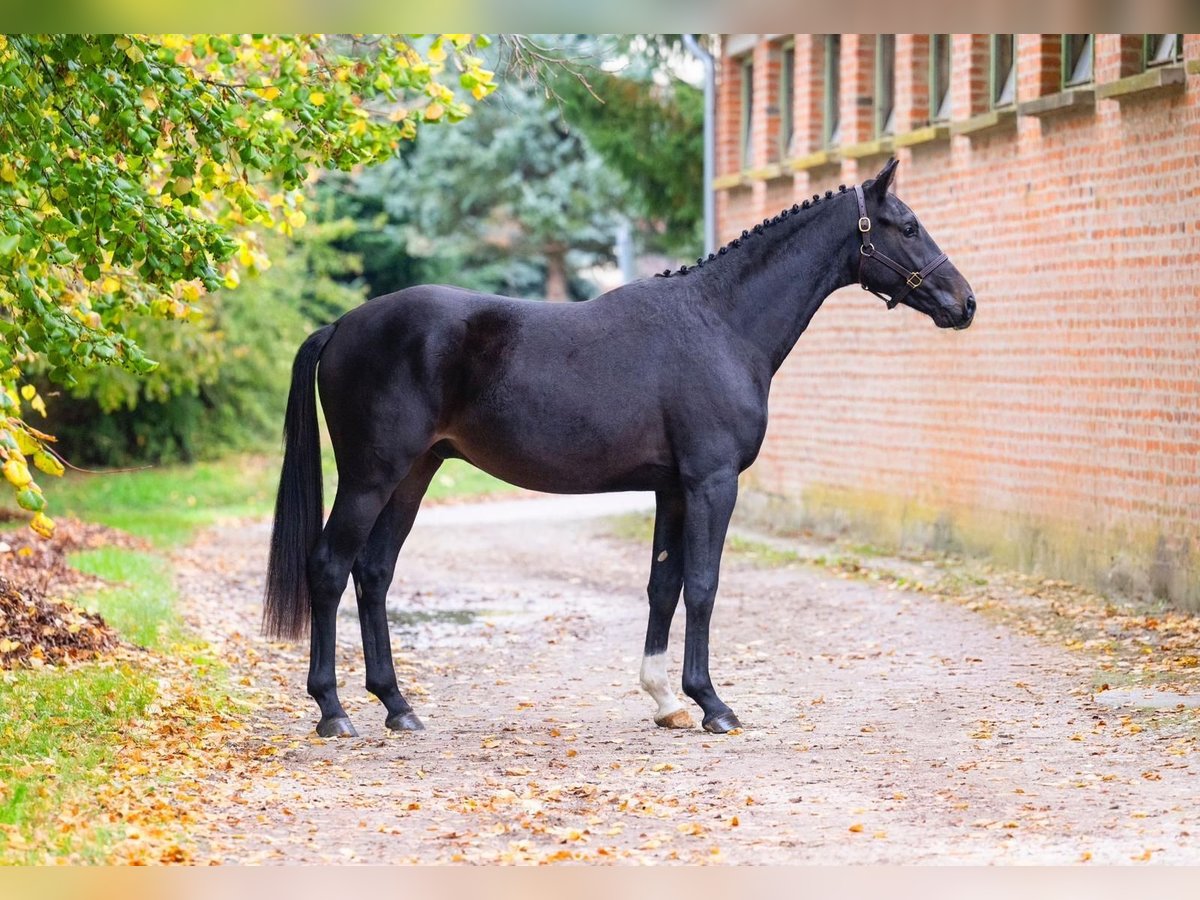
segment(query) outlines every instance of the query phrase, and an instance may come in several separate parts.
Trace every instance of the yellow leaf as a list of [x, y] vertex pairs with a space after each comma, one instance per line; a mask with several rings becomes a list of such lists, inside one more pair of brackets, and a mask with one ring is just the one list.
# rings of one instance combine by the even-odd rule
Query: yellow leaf
[[319, 106], [323, 105], [326, 101], [326, 97], [324, 93], [320, 91], [312, 91], [309, 96], [309, 100], [312, 105]]
[[20, 643], [11, 639], [6, 638], [4, 639], [0, 639], [0, 653], [8, 653], [20, 647]]
[[230, 269], [224, 277], [223, 282], [224, 286], [228, 289], [234, 289], [238, 287], [240, 283], [240, 275], [236, 269]]
[[30, 523], [31, 529], [44, 538], [48, 538], [52, 537], [55, 529], [55, 523], [51, 519], [39, 511], [33, 517]]
[[436, 121], [440, 119], [444, 112], [444, 107], [439, 102], [431, 102], [425, 107], [424, 114], [425, 121]]
[[14, 487], [23, 488], [31, 482], [32, 478], [25, 462], [19, 459], [11, 458], [3, 465], [2, 470], [5, 477]]
[[112, 293], [120, 289], [121, 283], [118, 279], [110, 275], [105, 277], [101, 283], [101, 290], [105, 293]]
[[158, 96], [155, 90], [150, 87], [146, 87], [141, 93], [141, 98], [144, 104], [150, 111], [154, 111], [159, 107], [160, 103]]
[[860, 823], [856, 823], [849, 826], [848, 830], [853, 833], [860, 833], [864, 830], [864, 826]]
[[275, 86], [269, 86], [259, 90], [258, 93], [265, 101], [272, 101], [278, 98], [281, 92], [279, 88]]
[[31, 400], [36, 394], [35, 386], [27, 384], [20, 388], [20, 393], [23, 399], [27, 401]]
[[6, 161], [0, 165], [0, 179], [6, 182], [11, 183], [15, 182], [17, 177], [16, 171], [10, 162]]

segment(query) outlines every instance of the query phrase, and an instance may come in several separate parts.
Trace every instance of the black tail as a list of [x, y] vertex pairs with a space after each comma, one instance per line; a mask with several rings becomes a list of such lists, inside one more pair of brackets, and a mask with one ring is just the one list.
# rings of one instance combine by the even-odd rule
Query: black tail
[[295, 639], [303, 636], [309, 625], [311, 604], [308, 587], [307, 566], [309, 555], [321, 533], [323, 517], [323, 493], [319, 433], [316, 412], [315, 373], [322, 350], [334, 333], [336, 325], [329, 325], [315, 332], [304, 341], [295, 357], [284, 425], [285, 448], [271, 539], [264, 608], [263, 631], [269, 637]]

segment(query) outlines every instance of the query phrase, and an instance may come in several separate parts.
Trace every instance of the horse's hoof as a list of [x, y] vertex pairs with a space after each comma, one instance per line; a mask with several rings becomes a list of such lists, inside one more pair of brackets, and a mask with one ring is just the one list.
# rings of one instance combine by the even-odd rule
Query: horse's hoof
[[388, 717], [385, 724], [388, 729], [395, 731], [418, 731], [425, 730], [424, 725], [414, 712], [410, 711], [403, 713]]
[[668, 714], [661, 716], [656, 716], [654, 721], [657, 726], [670, 729], [689, 729], [694, 727], [694, 721], [687, 710], [682, 708]]
[[317, 735], [323, 738], [338, 737], [358, 737], [357, 732], [348, 717], [342, 716], [338, 717], [324, 718], [318, 723], [316, 730]]
[[711, 733], [723, 734], [735, 729], [741, 729], [742, 725], [736, 715], [731, 711], [727, 711], [704, 719], [703, 724], [703, 729]]

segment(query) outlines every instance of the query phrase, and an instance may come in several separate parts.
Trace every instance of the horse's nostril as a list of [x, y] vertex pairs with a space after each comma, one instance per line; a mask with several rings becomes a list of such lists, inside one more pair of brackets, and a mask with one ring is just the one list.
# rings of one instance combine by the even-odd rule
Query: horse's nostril
[[976, 309], [976, 302], [973, 295], [970, 295], [966, 298], [964, 306], [967, 317], [973, 317]]

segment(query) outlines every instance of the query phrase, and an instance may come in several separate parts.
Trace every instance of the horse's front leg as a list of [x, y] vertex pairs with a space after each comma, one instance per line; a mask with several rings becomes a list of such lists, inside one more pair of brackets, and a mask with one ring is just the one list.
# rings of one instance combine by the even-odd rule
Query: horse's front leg
[[709, 627], [718, 585], [721, 555], [729, 521], [736, 501], [738, 484], [736, 471], [731, 469], [714, 473], [685, 485], [684, 549], [684, 598], [686, 613], [685, 655], [682, 683], [684, 692], [698, 704], [704, 712], [703, 727], [709, 732], [724, 733], [741, 726], [736, 714], [717, 696], [709, 672]]
[[670, 728], [694, 728], [694, 720], [683, 707], [671, 686], [667, 673], [666, 656], [671, 624], [682, 588], [684, 559], [683, 548], [684, 506], [682, 493], [677, 490], [657, 491], [651, 570], [647, 591], [649, 602], [649, 616], [640, 675], [640, 685], [655, 701], [658, 706], [653, 719], [658, 726]]

